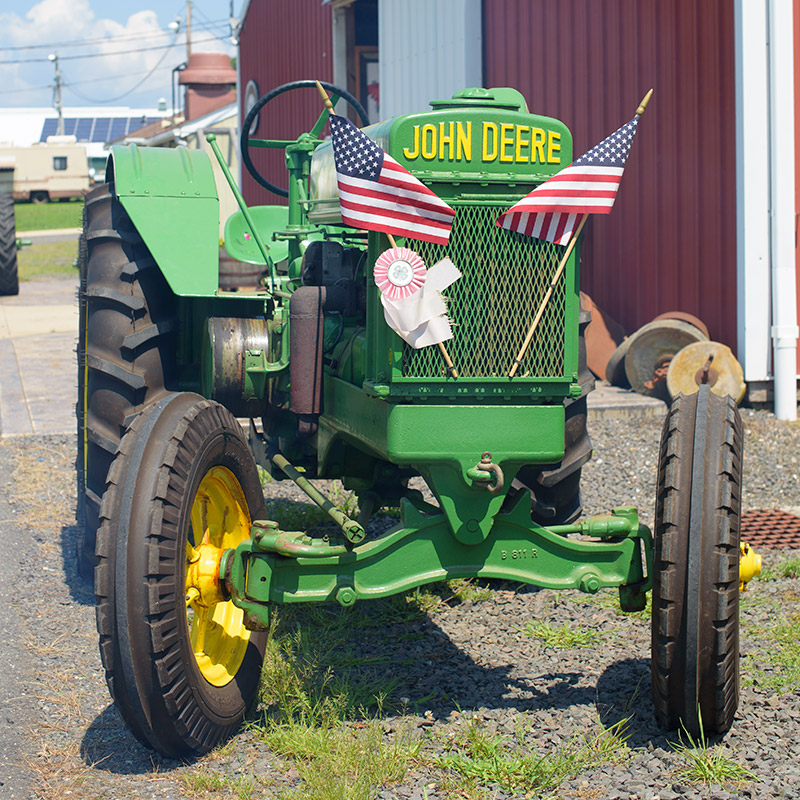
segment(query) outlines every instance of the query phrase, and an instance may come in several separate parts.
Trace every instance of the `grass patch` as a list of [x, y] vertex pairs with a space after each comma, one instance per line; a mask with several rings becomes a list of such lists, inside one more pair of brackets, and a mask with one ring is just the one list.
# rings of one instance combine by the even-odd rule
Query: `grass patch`
[[274, 623], [267, 647], [260, 694], [260, 715], [249, 724], [254, 735], [274, 752], [292, 761], [302, 781], [302, 786], [286, 790], [280, 797], [308, 800], [371, 800], [376, 787], [390, 785], [402, 779], [419, 750], [420, 742], [410, 729], [397, 731], [391, 738], [386, 737], [377, 717], [394, 704], [392, 700], [395, 682], [382, 671], [371, 668], [382, 659], [372, 659], [348, 651], [345, 640], [359, 621], [351, 618], [355, 609], [345, 610], [314, 606], [305, 613], [280, 610], [283, 617]]
[[460, 578], [443, 581], [439, 581], [419, 587], [406, 594], [407, 602], [422, 613], [438, 613], [468, 602], [477, 603], [491, 599], [493, 595], [492, 589], [473, 578]]
[[770, 669], [761, 669], [752, 665], [748, 670], [749, 674], [746, 680], [748, 684], [756, 683], [761, 686], [781, 694], [796, 691], [800, 681], [800, 613], [795, 613], [788, 618], [777, 623], [764, 632], [769, 645], [761, 650], [761, 656]]
[[445, 753], [435, 759], [438, 766], [455, 774], [463, 783], [463, 789], [476, 798], [481, 787], [498, 786], [507, 791], [524, 790], [528, 792], [553, 791], [564, 781], [590, 769], [623, 761], [629, 754], [626, 729], [628, 721], [623, 720], [591, 737], [577, 735], [552, 752], [541, 755], [530, 751], [524, 746], [524, 732], [519, 728], [513, 737], [502, 736], [490, 731], [474, 716], [453, 740], [444, 745]]
[[556, 649], [571, 649], [591, 646], [602, 638], [602, 634], [598, 631], [580, 626], [573, 627], [568, 621], [560, 626], [545, 621], [527, 622], [522, 629], [525, 636], [535, 638], [541, 641], [545, 647], [550, 647]]
[[78, 271], [74, 265], [78, 254], [78, 246], [77, 241], [38, 243], [24, 247], [17, 255], [19, 280], [26, 281], [48, 278], [77, 277]]
[[721, 786], [732, 785], [739, 787], [748, 782], [756, 780], [756, 776], [743, 766], [726, 755], [719, 746], [709, 747], [703, 731], [701, 718], [699, 739], [696, 743], [691, 735], [684, 730], [689, 744], [683, 742], [683, 736], [679, 733], [680, 743], [671, 743], [671, 747], [681, 762], [675, 774], [677, 778], [693, 783], [716, 784]]
[[249, 800], [254, 797], [258, 784], [257, 780], [252, 776], [241, 775], [234, 777], [229, 776], [217, 771], [202, 767], [198, 769], [183, 773], [180, 777], [187, 787], [195, 796], [199, 795], [208, 796], [220, 796], [237, 800]]
[[[335, 525], [329, 515], [310, 500], [291, 500], [284, 498], [271, 499], [267, 498], [267, 512], [268, 518], [278, 523], [281, 530], [288, 531], [309, 531], [322, 525], [331, 524]], [[355, 493], [344, 490], [340, 482], [335, 482], [329, 492], [328, 497], [334, 505], [351, 518], [355, 518], [358, 513], [358, 502]], [[273, 481], [265, 470], [261, 470], [260, 475], [262, 487]]]
[[783, 578], [796, 578], [800, 577], [800, 557], [792, 557], [773, 563], [768, 563], [763, 565], [761, 574], [756, 579], [760, 581], [768, 581]]
[[652, 615], [652, 591], [647, 592], [645, 608], [641, 611], [633, 612], [624, 612], [620, 605], [618, 591], [602, 591], [595, 594], [578, 593], [574, 598], [576, 602], [583, 604], [610, 610], [627, 618], [644, 619], [649, 621]]
[[38, 205], [31, 203], [15, 203], [15, 225], [18, 233], [27, 231], [48, 230], [82, 227], [82, 211], [84, 204], [82, 198], [68, 201], [47, 203]]

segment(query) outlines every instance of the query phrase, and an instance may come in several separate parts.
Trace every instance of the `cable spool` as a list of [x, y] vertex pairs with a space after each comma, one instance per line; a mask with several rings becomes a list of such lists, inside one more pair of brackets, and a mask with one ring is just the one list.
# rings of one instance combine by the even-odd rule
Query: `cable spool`
[[700, 385], [708, 384], [712, 393], [722, 396], [730, 395], [738, 405], [745, 395], [746, 387], [743, 377], [743, 369], [734, 356], [730, 348], [718, 342], [709, 341], [694, 343], [686, 346], [674, 356], [667, 370], [666, 385], [670, 396], [674, 397], [681, 393], [688, 395], [696, 393]]

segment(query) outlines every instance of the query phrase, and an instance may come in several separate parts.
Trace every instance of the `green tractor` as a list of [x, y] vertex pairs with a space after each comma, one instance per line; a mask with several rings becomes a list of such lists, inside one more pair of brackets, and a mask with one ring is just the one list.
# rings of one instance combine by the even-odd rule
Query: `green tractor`
[[[572, 135], [560, 121], [531, 113], [515, 89], [470, 89], [431, 104], [432, 109], [366, 127], [369, 136], [456, 211], [448, 246], [400, 238], [430, 266], [447, 255], [462, 273], [446, 294], [453, 335], [446, 343], [451, 369], [437, 347], [412, 348], [387, 323], [373, 275], [374, 263], [390, 245], [385, 234], [347, 228], [341, 220], [331, 142], [321, 137], [328, 111], [293, 142], [249, 139], [250, 124], [272, 99], [290, 90], [315, 91], [311, 80], [277, 87], [257, 102], [242, 125], [242, 160], [258, 182], [288, 199], [288, 206], [247, 207], [226, 171], [241, 208], [225, 224], [224, 246], [232, 258], [263, 269], [260, 285], [234, 292], [219, 289], [219, 202], [210, 160], [201, 150], [114, 147], [105, 180], [87, 196], [81, 264], [78, 428], [79, 566], [84, 575], [94, 574], [100, 647], [110, 691], [128, 727], [140, 741], [171, 757], [203, 753], [237, 730], [258, 686], [272, 605], [281, 603], [337, 602], [343, 606], [400, 593], [443, 578], [480, 577], [590, 593], [616, 586], [623, 610], [641, 610], [653, 590], [652, 668], [654, 709], [665, 726], [722, 733], [731, 725], [738, 701], [738, 616], [742, 426], [734, 403], [707, 391], [676, 400], [666, 420], [659, 467], [655, 541], [631, 506], [581, 520], [580, 473], [592, 450], [586, 431], [586, 396], [593, 382], [585, 366], [579, 293], [579, 245], [554, 281], [564, 248], [504, 230], [495, 224], [500, 213], [572, 160]], [[334, 532], [320, 537], [283, 529], [267, 518], [258, 466], [277, 480], [292, 480], [331, 517]], [[254, 146], [284, 149], [289, 189], [272, 185], [259, 174], [248, 154]], [[337, 478], [359, 498], [359, 515], [346, 515], [310, 481]], [[516, 375], [508, 376], [535, 309], [553, 283], [552, 296]], [[397, 525], [374, 535], [367, 523], [382, 506], [398, 509]], [[366, 113], [349, 93], [326, 83], [335, 101], [345, 99], [366, 124]], [[425, 495], [409, 481], [421, 477], [431, 492]]]

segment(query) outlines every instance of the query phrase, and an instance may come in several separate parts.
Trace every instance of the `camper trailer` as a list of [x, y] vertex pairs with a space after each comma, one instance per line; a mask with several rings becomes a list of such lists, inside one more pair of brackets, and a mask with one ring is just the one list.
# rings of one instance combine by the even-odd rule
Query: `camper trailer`
[[77, 143], [74, 136], [51, 136], [44, 142], [25, 147], [0, 146], [0, 159], [14, 158], [13, 196], [15, 200], [29, 200], [35, 203], [44, 203], [52, 200], [83, 196], [89, 189], [89, 172], [85, 146]]

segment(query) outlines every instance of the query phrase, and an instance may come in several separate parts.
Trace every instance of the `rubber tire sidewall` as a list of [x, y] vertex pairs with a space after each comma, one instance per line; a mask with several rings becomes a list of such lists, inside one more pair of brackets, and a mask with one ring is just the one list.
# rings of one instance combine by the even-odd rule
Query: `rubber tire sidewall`
[[[219, 688], [208, 683], [200, 672], [190, 643], [184, 596], [184, 565], [191, 506], [202, 478], [214, 466], [225, 466], [235, 474], [247, 499], [252, 520], [264, 514], [264, 500], [255, 464], [236, 420], [220, 405], [185, 392], [164, 398], [137, 418], [129, 434], [133, 448], [117, 488], [119, 517], [116, 540], [117, 557], [114, 567], [114, 595], [119, 663], [115, 666], [125, 684], [129, 707], [120, 710], [133, 729], [142, 731], [151, 746], [166, 756], [178, 757], [205, 753], [237, 729], [259, 686], [266, 634], [251, 632], [245, 659], [231, 683]], [[215, 414], [228, 422], [209, 436], [195, 437], [199, 418]], [[185, 480], [166, 464], [189, 463]], [[163, 503], [176, 489], [181, 491], [178, 506]], [[156, 539], [153, 533], [160, 517], [161, 526]], [[159, 581], [152, 583], [155, 563]], [[180, 436], [196, 440], [187, 446]]]
[[18, 263], [16, 241], [15, 216], [14, 202], [12, 192], [1, 192], [0, 197], [0, 234], [3, 238], [0, 242], [0, 296], [14, 296], [19, 294]]
[[672, 404], [664, 424], [659, 461], [655, 522], [653, 606], [651, 636], [651, 670], [653, 697], [657, 718], [666, 729], [684, 728], [693, 736], [703, 734], [722, 734], [730, 728], [739, 703], [739, 595], [738, 584], [743, 434], [741, 419], [733, 399], [715, 396], [706, 385], [692, 396], [679, 395]]

